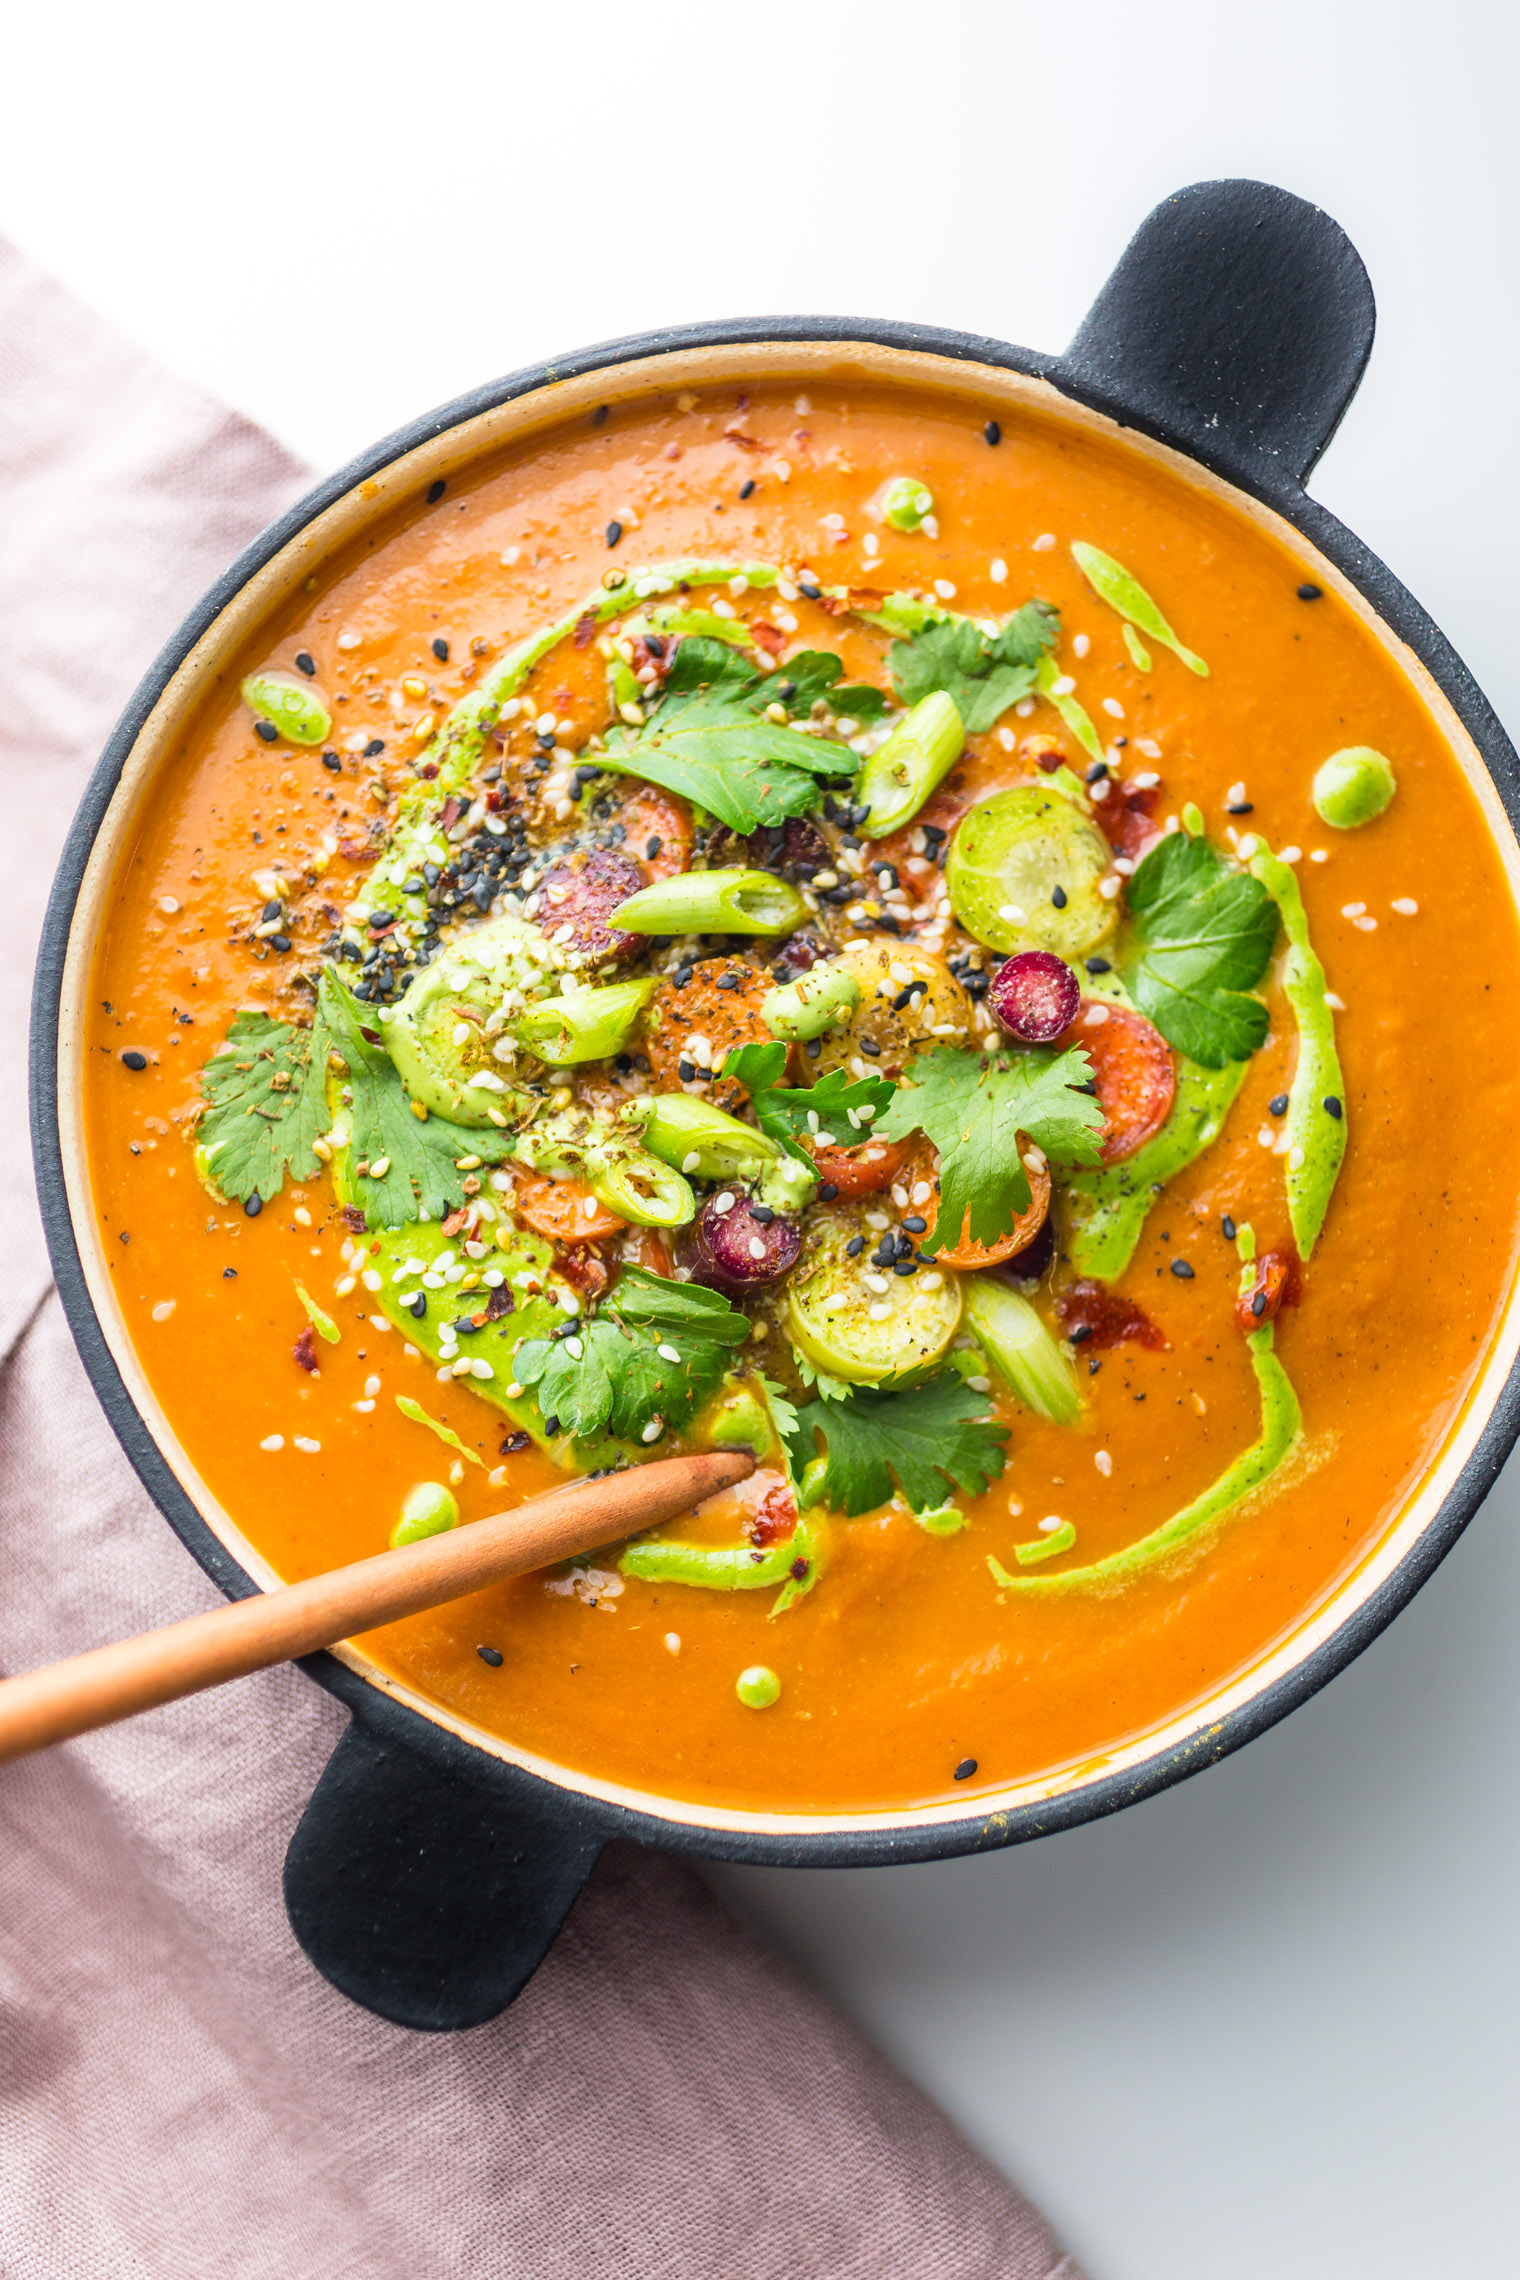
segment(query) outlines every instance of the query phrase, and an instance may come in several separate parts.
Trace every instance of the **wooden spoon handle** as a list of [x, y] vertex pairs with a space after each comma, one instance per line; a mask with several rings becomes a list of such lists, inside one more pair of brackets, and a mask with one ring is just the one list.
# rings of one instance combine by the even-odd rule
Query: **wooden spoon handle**
[[0, 1762], [323, 1647], [671, 1519], [755, 1470], [748, 1452], [726, 1451], [666, 1459], [594, 1480], [580, 1479], [502, 1514], [386, 1552], [300, 1583], [281, 1587], [0, 1683]]

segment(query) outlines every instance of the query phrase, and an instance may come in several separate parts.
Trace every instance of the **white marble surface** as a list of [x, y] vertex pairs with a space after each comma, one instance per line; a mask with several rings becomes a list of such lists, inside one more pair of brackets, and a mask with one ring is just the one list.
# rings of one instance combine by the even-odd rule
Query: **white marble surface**
[[[169, 362], [246, 408], [321, 466], [491, 372], [662, 319], [798, 308], [919, 317], [1053, 347], [1065, 340], [1134, 222], [1168, 189], [1209, 174], [1258, 174], [1325, 204], [1363, 249], [1379, 296], [1382, 332], [1368, 380], [1314, 487], [1433, 608], [1511, 725], [1520, 724], [1517, 571], [1514, 93], [1520, 36], [1503, 0], [1352, 0], [1056, 6], [994, 0], [649, 10], [457, 0], [447, 9], [272, 0], [258, 9], [52, 0], [7, 22], [0, 227]], [[1520, 1475], [1513, 1472], [1428, 1591], [1359, 1665], [1275, 1734], [1189, 1785], [1105, 1824], [992, 1858], [893, 1872], [724, 1875], [723, 1882], [1043, 2201], [1100, 2280], [1399, 2280], [1517, 2270], [1511, 2189], [1520, 2011], [1514, 1782]]]

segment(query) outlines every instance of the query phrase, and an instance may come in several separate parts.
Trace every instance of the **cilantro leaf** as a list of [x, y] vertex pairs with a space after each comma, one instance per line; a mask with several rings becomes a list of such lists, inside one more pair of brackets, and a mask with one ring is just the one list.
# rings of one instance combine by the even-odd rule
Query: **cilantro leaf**
[[1245, 994], [1260, 980], [1270, 960], [1279, 925], [1278, 909], [1261, 881], [1230, 864], [1207, 840], [1179, 832], [1161, 839], [1135, 869], [1126, 898], [1140, 957], [1127, 977], [1137, 1004], [1174, 1048], [1208, 1069], [1248, 1059], [1264, 1041], [1269, 1016], [1261, 1000]]
[[288, 1170], [298, 1179], [313, 1179], [321, 1167], [312, 1145], [332, 1124], [325, 1093], [327, 1038], [320, 1017], [313, 1028], [302, 1029], [261, 1014], [238, 1013], [225, 1043], [200, 1072], [204, 1108], [196, 1140], [202, 1170], [221, 1195], [241, 1203], [256, 1195], [265, 1200], [279, 1192]]
[[1034, 668], [1059, 637], [1060, 617], [1051, 605], [1033, 599], [1012, 615], [995, 637], [989, 637], [974, 620], [958, 616], [936, 617], [910, 638], [892, 644], [888, 664], [898, 692], [908, 704], [940, 690], [953, 698], [968, 733], [982, 733], [991, 728], [1003, 712], [1034, 689]]
[[904, 1139], [917, 1130], [926, 1134], [939, 1155], [940, 1196], [935, 1229], [919, 1246], [926, 1256], [963, 1238], [991, 1246], [1007, 1233], [1032, 1201], [1029, 1182], [1015, 1139], [1019, 1132], [1057, 1163], [1093, 1164], [1099, 1161], [1098, 1139], [1105, 1119], [1097, 1100], [1081, 1089], [1091, 1082], [1091, 1065], [1085, 1052], [1036, 1049], [988, 1055], [943, 1046], [916, 1057], [875, 1128], [882, 1138]]
[[987, 1397], [975, 1393], [957, 1376], [947, 1375], [905, 1392], [853, 1389], [846, 1400], [817, 1400], [801, 1408], [787, 1445], [798, 1478], [816, 1454], [815, 1435], [825, 1442], [826, 1466], [817, 1499], [848, 1517], [874, 1510], [889, 1502], [896, 1488], [914, 1511], [932, 1510], [946, 1503], [947, 1482], [975, 1496], [1004, 1470], [1006, 1429], [989, 1418]]
[[[372, 1171], [362, 1182], [362, 1204], [371, 1225], [393, 1228], [417, 1220], [421, 1213], [438, 1220], [464, 1202], [463, 1173], [457, 1167], [457, 1158], [474, 1157], [497, 1163], [513, 1152], [512, 1135], [468, 1129], [434, 1114], [419, 1120], [384, 1046], [365, 1037], [366, 1013], [331, 969], [325, 970], [320, 985], [320, 1015], [331, 1045], [343, 1063], [352, 1166], [368, 1162]], [[382, 1162], [387, 1168], [377, 1179], [372, 1168]]]
[[[696, 802], [741, 835], [807, 812], [820, 801], [819, 777], [842, 778], [855, 773], [860, 760], [847, 746], [758, 717], [787, 674], [760, 677], [731, 646], [699, 636], [687, 636], [676, 652], [663, 696], [653, 716], [631, 741], [610, 742], [603, 764], [622, 773], [634, 774]], [[840, 661], [828, 658], [836, 680]]]
[[814, 1159], [802, 1141], [821, 1133], [840, 1146], [851, 1147], [872, 1138], [877, 1128], [875, 1121], [887, 1107], [897, 1087], [879, 1075], [851, 1081], [842, 1070], [831, 1071], [809, 1088], [791, 1088], [777, 1085], [787, 1063], [787, 1046], [775, 1041], [749, 1044], [732, 1050], [725, 1059], [722, 1075], [736, 1079], [748, 1089], [761, 1130], [784, 1146], [795, 1158], [810, 1165]]
[[[718, 1293], [627, 1267], [594, 1319], [572, 1325], [565, 1337], [524, 1341], [511, 1363], [518, 1382], [534, 1386], [541, 1411], [578, 1439], [591, 1439], [608, 1430], [622, 1439], [636, 1439], [657, 1416], [666, 1426], [682, 1424], [719, 1386], [728, 1368], [726, 1351], [747, 1339], [750, 1323]], [[680, 1358], [672, 1363], [661, 1346], [675, 1350]]]

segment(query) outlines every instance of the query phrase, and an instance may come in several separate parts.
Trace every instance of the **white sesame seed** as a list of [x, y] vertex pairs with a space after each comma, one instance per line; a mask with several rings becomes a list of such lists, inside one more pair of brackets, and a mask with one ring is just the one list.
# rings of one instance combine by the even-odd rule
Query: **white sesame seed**
[[542, 714], [535, 719], [534, 728], [537, 735], [544, 737], [556, 735], [558, 726], [556, 716], [552, 712]]
[[1329, 850], [1318, 848], [1311, 851], [1310, 860], [1317, 864], [1325, 863], [1329, 858]]
[[1050, 551], [1054, 549], [1057, 543], [1055, 534], [1049, 533], [1042, 533], [1035, 538], [1032, 543], [1032, 550], [1040, 552]]
[[356, 1286], [356, 1277], [351, 1274], [339, 1279], [334, 1286], [336, 1295], [341, 1297], [349, 1295]]
[[863, 541], [863, 548], [866, 555], [875, 558], [879, 553], [879, 541], [874, 533], [867, 533]]
[[725, 1191], [717, 1196], [714, 1201], [714, 1207], [717, 1212], [725, 1215], [734, 1208], [738, 1200], [737, 1196], [733, 1192]]
[[1006, 561], [1000, 558], [994, 558], [989, 567], [989, 575], [992, 582], [1001, 584], [1006, 582], [1008, 575], [1008, 567]]
[[[1159, 775], [1153, 771], [1139, 771], [1131, 780], [1132, 788], [1142, 790], [1156, 788], [1160, 782]], [[1159, 751], [1152, 747], [1150, 748], [1159, 758]], [[1145, 750], [1148, 748], [1142, 745], [1140, 749]]]
[[1288, 866], [1297, 864], [1302, 858], [1302, 850], [1295, 845], [1284, 846], [1280, 851], [1278, 859]]
[[889, 1281], [878, 1274], [867, 1272], [862, 1278], [866, 1287], [879, 1295], [888, 1292], [891, 1286]]
[[824, 1301], [823, 1311], [830, 1314], [840, 1312], [850, 1303], [848, 1294], [841, 1292], [836, 1292]]
[[379, 1375], [372, 1374], [365, 1380], [364, 1393], [366, 1397], [372, 1399], [378, 1396], [382, 1388], [382, 1381]]
[[955, 584], [949, 580], [941, 578], [934, 581], [934, 592], [939, 599], [947, 601], [955, 599], [957, 589]]
[[524, 1390], [521, 1383], [515, 1380], [508, 1383], [506, 1390], [506, 1397], [510, 1399], [520, 1399]]
[[649, 1422], [643, 1429], [640, 1437], [642, 1442], [647, 1445], [652, 1444], [659, 1439], [663, 1431], [663, 1420], [657, 1416]]
[[320, 1453], [321, 1445], [319, 1440], [305, 1436], [293, 1436], [292, 1446], [303, 1453]]
[[1103, 1026], [1109, 1020], [1109, 1008], [1100, 1002], [1090, 1005], [1083, 1018], [1083, 1027], [1091, 1029]]
[[681, 1640], [679, 1634], [670, 1631], [664, 1635], [664, 1646], [671, 1655], [679, 1655], [681, 1648]]
[[492, 1365], [482, 1357], [477, 1357], [472, 1361], [471, 1368], [472, 1374], [475, 1379], [481, 1381], [486, 1381], [493, 1378], [494, 1372]]
[[1224, 804], [1228, 807], [1244, 804], [1247, 800], [1247, 791], [1243, 782], [1236, 782], [1229, 787], [1225, 795], [1225, 800]]
[[1305, 1152], [1302, 1146], [1294, 1145], [1289, 1151], [1287, 1159], [1287, 1167], [1290, 1172], [1296, 1172], [1302, 1169], [1305, 1159]]
[[763, 1260], [766, 1253], [766, 1247], [762, 1239], [755, 1237], [750, 1237], [748, 1244], [749, 1255], [756, 1261]]
[[354, 1402], [350, 1405], [353, 1412], [361, 1414], [372, 1414], [377, 1406], [373, 1399], [362, 1399]]
[[1107, 876], [1099, 882], [1099, 894], [1105, 898], [1110, 900], [1117, 896], [1120, 890], [1122, 882], [1118, 876]]
[[664, 1359], [674, 1364], [680, 1363], [681, 1357], [679, 1351], [667, 1343], [662, 1343], [657, 1346], [657, 1353]]
[[1367, 910], [1364, 902], [1356, 901], [1342, 906], [1341, 915], [1346, 918], [1354, 920], [1362, 915]]
[[1122, 720], [1125, 716], [1125, 709], [1119, 701], [1111, 697], [1102, 699], [1102, 709], [1113, 718]]
[[1335, 992], [1326, 991], [1324, 1003], [1334, 1012], [1345, 1012], [1346, 1008], [1344, 1003]]
[[1023, 907], [1009, 903], [1000, 906], [998, 916], [1011, 924], [1022, 926], [1027, 923], [1027, 913]]
[[1393, 900], [1391, 907], [1396, 913], [1406, 916], [1416, 915], [1419, 907], [1417, 901], [1408, 897], [1401, 897]]
[[166, 1300], [158, 1303], [151, 1309], [151, 1318], [156, 1323], [161, 1323], [167, 1321], [175, 1311], [177, 1301], [171, 1300]]
[[1258, 1145], [1269, 1150], [1275, 1148], [1277, 1135], [1275, 1129], [1271, 1125], [1265, 1124], [1258, 1129], [1257, 1137]]
[[1053, 1533], [1061, 1529], [1064, 1523], [1059, 1515], [1048, 1515], [1040, 1520], [1037, 1524], [1040, 1532]]
[[1052, 685], [1051, 693], [1055, 696], [1063, 696], [1072, 694], [1075, 690], [1076, 684], [1074, 678], [1069, 675], [1060, 675]]
[[564, 1339], [563, 1343], [566, 1351], [574, 1359], [578, 1361], [584, 1358], [584, 1349], [582, 1340], [577, 1336], [573, 1335]]
[[1036, 710], [1036, 699], [1031, 696], [1026, 696], [1018, 701], [1014, 708], [1017, 716], [1021, 718], [1030, 718]]
[[285, 1444], [283, 1435], [273, 1434], [261, 1440], [259, 1445], [261, 1450], [270, 1453], [276, 1453], [282, 1450]]
[[473, 1364], [471, 1357], [461, 1357], [451, 1363], [450, 1374], [453, 1378], [458, 1379], [472, 1374]]
[[368, 1318], [370, 1324], [378, 1333], [385, 1334], [390, 1332], [393, 1326], [386, 1316], [375, 1314]]
[[878, 1300], [871, 1303], [867, 1309], [868, 1319], [874, 1322], [881, 1322], [890, 1318], [892, 1309], [885, 1300]]
[[372, 1267], [365, 1270], [360, 1279], [365, 1289], [373, 1293], [379, 1292], [382, 1287], [382, 1278], [380, 1273]]
[[925, 1291], [936, 1291], [942, 1288], [944, 1283], [944, 1277], [937, 1269], [921, 1275], [917, 1278], [917, 1289]]

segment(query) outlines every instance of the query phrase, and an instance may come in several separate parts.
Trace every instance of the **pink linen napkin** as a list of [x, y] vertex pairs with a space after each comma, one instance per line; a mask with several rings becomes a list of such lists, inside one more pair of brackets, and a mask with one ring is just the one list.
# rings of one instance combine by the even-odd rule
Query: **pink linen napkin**
[[[623, 1846], [608, 1853], [528, 1992], [499, 2020], [461, 2036], [415, 2036], [354, 2009], [312, 1970], [292, 1940], [279, 1897], [283, 1848], [344, 1721], [336, 1704], [287, 1667], [0, 1771], [0, 2271], [22, 2280], [673, 2280], [1082, 2280], [1040, 2218], [840, 2016], [746, 1934], [686, 1865]], [[154, 369], [0, 242], [0, 865], [0, 1024], [17, 1092], [34, 944], [58, 848], [93, 757], [156, 646], [233, 553], [304, 486], [304, 472], [267, 436]], [[214, 1605], [217, 1596], [138, 1487], [90, 1393], [48, 1279], [18, 1099], [0, 1129], [0, 1670], [15, 1671]]]

